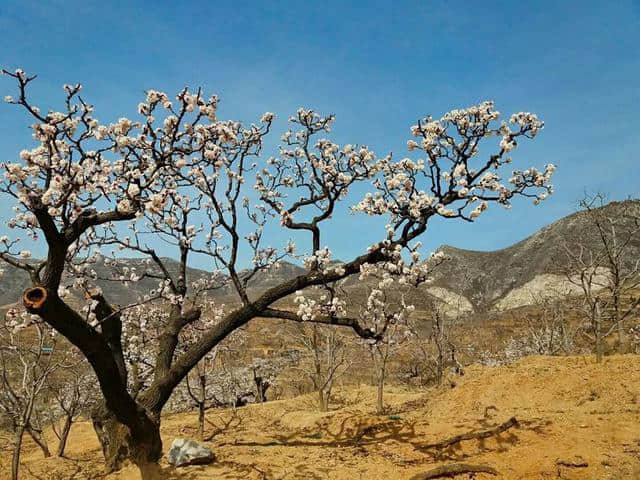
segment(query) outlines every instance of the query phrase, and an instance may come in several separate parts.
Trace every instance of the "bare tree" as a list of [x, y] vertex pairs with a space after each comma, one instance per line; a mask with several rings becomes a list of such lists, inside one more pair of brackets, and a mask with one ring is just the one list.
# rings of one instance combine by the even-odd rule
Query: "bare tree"
[[430, 324], [430, 330], [426, 343], [421, 341], [421, 349], [423, 353], [423, 357], [428, 363], [433, 365], [434, 376], [437, 384], [441, 385], [447, 368], [452, 368], [458, 373], [462, 373], [462, 367], [457, 358], [457, 354], [456, 343], [453, 337], [454, 333], [454, 328], [459, 325], [462, 314], [460, 310], [456, 308], [455, 313], [445, 311], [444, 306], [440, 303], [432, 302], [430, 311], [427, 314], [427, 318]]
[[[491, 101], [448, 113], [438, 120], [427, 117], [413, 126], [409, 149], [422, 149], [427, 159], [394, 161], [391, 155], [379, 158], [366, 146], [339, 145], [318, 136], [327, 133], [335, 118], [301, 108], [290, 120], [297, 130], [285, 132], [279, 155], [261, 162], [263, 139], [271, 131], [274, 115], [266, 112], [258, 123], [249, 125], [217, 119], [217, 96], [206, 98], [201, 91], [182, 90], [173, 101], [166, 94], [151, 89], [138, 107], [139, 122], [124, 118], [104, 126], [95, 119], [92, 107], [79, 96], [81, 85], [66, 85], [63, 110], [44, 113], [29, 100], [26, 90], [36, 76], [3, 70], [17, 85], [17, 98], [6, 97], [7, 102], [23, 107], [32, 119], [36, 148], [22, 151], [18, 162], [3, 164], [0, 193], [17, 207], [8, 225], [43, 243], [47, 253], [43, 261], [26, 261], [32, 252], [18, 247], [19, 238], [0, 237], [0, 259], [29, 273], [32, 285], [23, 295], [23, 305], [62, 334], [86, 356], [97, 377], [105, 402], [93, 417], [109, 469], [117, 469], [125, 458], [130, 458], [147, 478], [153, 476], [163, 449], [159, 431], [160, 414], [175, 388], [205, 355], [234, 331], [257, 317], [347, 326], [366, 339], [374, 334], [355, 319], [344, 315], [302, 315], [274, 307], [276, 302], [304, 288], [339, 281], [369, 265], [388, 261], [396, 249], [402, 250], [423, 234], [433, 216], [472, 222], [493, 203], [508, 206], [516, 195], [540, 201], [553, 191], [550, 182], [554, 165], [515, 171], [504, 182], [496, 171], [512, 162], [511, 152], [522, 139], [535, 137], [544, 125], [535, 115], [521, 111], [497, 126], [499, 115]], [[137, 392], [131, 392], [122, 338], [123, 312], [128, 306], [116, 307], [99, 291], [92, 292], [84, 310], [76, 310], [59, 295], [64, 271], [74, 278], [74, 290], [90, 292], [97, 278], [93, 268], [99, 248], [120, 250], [150, 259], [147, 270], [113, 276], [114, 281], [158, 280], [158, 288], [140, 300], [145, 303], [161, 297], [167, 301], [168, 314], [158, 327], [152, 380]], [[353, 206], [351, 211], [384, 218], [380, 240], [338, 268], [317, 262], [324, 228], [357, 185], [372, 185], [372, 190]], [[265, 246], [264, 232], [274, 218], [283, 228], [310, 235], [305, 255], [306, 272], [252, 297], [247, 288], [248, 280], [296, 250], [292, 242], [279, 248]], [[188, 348], [179, 353], [180, 332], [202, 316], [201, 291], [223, 284], [232, 289], [238, 300]], [[189, 278], [188, 263], [194, 256], [212, 266], [212, 275], [203, 286]], [[157, 250], [159, 243], [174, 248], [179, 268], [171, 269]], [[495, 141], [492, 154], [480, 157], [479, 143]], [[249, 175], [256, 175], [257, 203], [246, 183]], [[253, 267], [243, 272], [239, 262], [248, 253]]]
[[[532, 293], [533, 309], [524, 313], [524, 332], [510, 340], [505, 350], [505, 354], [508, 359], [514, 359], [529, 355], [569, 355], [576, 349], [577, 328], [569, 320], [571, 309], [571, 303], [568, 299], [561, 300]], [[568, 291], [566, 297], [570, 296]]]
[[631, 343], [632, 353], [639, 354], [640, 352], [640, 324], [637, 324], [629, 329], [630, 343]]
[[595, 239], [587, 238], [581, 239], [575, 238], [565, 239], [564, 248], [566, 259], [564, 273], [569, 282], [579, 287], [583, 301], [582, 310], [589, 326], [583, 333], [593, 343], [598, 363], [602, 360], [606, 338], [616, 331], [618, 346], [623, 347], [625, 322], [640, 308], [640, 298], [636, 297], [640, 281], [640, 261], [634, 253], [640, 248], [640, 208], [636, 202], [625, 202], [615, 205], [614, 213], [605, 207], [605, 198], [601, 193], [593, 197], [587, 197], [579, 203], [589, 227], [594, 229]]
[[[216, 400], [211, 390], [207, 388], [208, 384], [211, 380], [211, 378], [217, 353], [217, 349], [214, 349], [200, 361], [192, 371], [193, 375], [188, 374], [185, 378], [186, 389], [189, 395], [198, 408], [198, 433], [201, 439], [204, 439], [205, 421], [205, 412], [209, 405]], [[191, 385], [195, 379], [197, 385]]]
[[339, 332], [319, 325], [301, 325], [296, 336], [298, 342], [306, 353], [306, 361], [301, 362], [300, 368], [311, 381], [315, 392], [317, 392], [319, 409], [324, 412], [329, 410], [333, 388], [337, 378], [346, 372], [350, 364], [347, 360], [345, 344]]

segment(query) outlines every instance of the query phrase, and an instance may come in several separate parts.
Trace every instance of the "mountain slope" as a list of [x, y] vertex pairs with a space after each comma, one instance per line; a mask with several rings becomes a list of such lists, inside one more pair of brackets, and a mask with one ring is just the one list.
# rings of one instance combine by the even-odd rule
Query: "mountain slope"
[[[428, 301], [434, 296], [462, 311], [472, 311], [504, 310], [532, 303], [532, 297], [542, 292], [568, 293], [567, 280], [557, 272], [565, 257], [563, 243], [565, 239], [578, 239], [588, 245], [597, 246], [599, 241], [597, 234], [584, 212], [578, 212], [563, 218], [543, 228], [531, 236], [505, 249], [485, 252], [465, 250], [446, 245], [438, 248], [451, 258], [434, 271], [434, 283], [413, 293], [410, 300], [418, 308], [428, 308]], [[248, 284], [250, 297], [255, 297], [265, 290], [305, 272], [300, 266], [282, 261], [279, 266], [257, 273]], [[112, 303], [126, 304], [134, 301], [140, 296], [157, 287], [157, 279], [144, 279], [124, 286], [121, 282], [97, 281]], [[6, 273], [0, 279], [0, 305], [16, 302], [29, 283], [27, 275], [21, 271], [6, 266]], [[626, 208], [640, 217], [640, 201], [611, 202], [600, 210], [602, 214], [618, 217]], [[366, 294], [366, 285], [353, 278], [346, 283], [350, 298], [361, 300]], [[148, 268], [142, 259], [118, 259], [118, 268], [136, 268], [139, 273]], [[233, 303], [238, 300], [230, 286], [213, 293], [224, 303]], [[208, 276], [207, 271], [192, 267], [188, 272], [191, 281]], [[94, 267], [99, 277], [107, 277], [109, 270], [102, 259]], [[640, 254], [640, 236], [630, 246], [630, 256], [637, 259]], [[177, 271], [178, 263], [167, 259], [167, 266], [171, 272]]]
[[[531, 297], [524, 294], [527, 290], [534, 295], [554, 289], [558, 294], [565, 293], [570, 286], [559, 270], [566, 262], [565, 241], [570, 248], [575, 239], [592, 248], [597, 248], [600, 244], [597, 231], [589, 221], [585, 212], [577, 212], [548, 225], [529, 237], [507, 248], [488, 252], [465, 250], [446, 245], [438, 249], [449, 256], [450, 260], [440, 267], [434, 274], [434, 285], [463, 296], [473, 305], [476, 310], [483, 311], [494, 308], [501, 310], [531, 303]], [[601, 208], [600, 213], [610, 216], [619, 216], [624, 210], [631, 209], [640, 219], [640, 201], [627, 201], [625, 202], [613, 202]], [[640, 253], [640, 235], [629, 246], [630, 258], [637, 258]]]

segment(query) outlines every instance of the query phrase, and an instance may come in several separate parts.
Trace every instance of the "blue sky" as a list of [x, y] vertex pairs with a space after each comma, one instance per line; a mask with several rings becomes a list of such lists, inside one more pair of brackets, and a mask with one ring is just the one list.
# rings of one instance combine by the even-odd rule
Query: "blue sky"
[[[473, 224], [440, 220], [433, 222], [423, 242], [429, 251], [444, 243], [462, 248], [488, 250], [508, 246], [572, 211], [584, 191], [604, 191], [614, 200], [637, 195], [640, 180], [638, 118], [640, 110], [640, 1], [484, 2], [468, 1], [376, 2], [281, 2], [147, 1], [3, 0], [0, 4], [0, 66], [12, 69], [19, 67], [40, 76], [32, 91], [42, 108], [59, 107], [62, 83], [84, 83], [84, 97], [96, 106], [96, 116], [105, 123], [133, 113], [145, 89], [154, 88], [174, 93], [187, 84], [221, 96], [220, 117], [254, 121], [266, 110], [278, 114], [277, 132], [286, 129], [284, 119], [302, 105], [338, 116], [333, 136], [337, 142], [367, 144], [380, 154], [392, 151], [396, 157], [405, 157], [410, 125], [427, 113], [438, 117], [447, 111], [493, 98], [500, 112], [535, 111], [547, 125], [535, 141], [517, 150], [514, 157], [518, 166], [557, 164], [554, 197], [536, 208], [528, 201], [518, 201], [510, 212], [497, 207]], [[381, 224], [346, 213], [336, 216], [324, 239], [340, 258], [347, 259], [378, 238]], [[14, 161], [21, 149], [30, 144], [29, 120], [13, 106], [0, 105], [0, 161]], [[11, 82], [1, 79], [0, 96], [16, 93]], [[279, 133], [268, 146], [274, 151]]]

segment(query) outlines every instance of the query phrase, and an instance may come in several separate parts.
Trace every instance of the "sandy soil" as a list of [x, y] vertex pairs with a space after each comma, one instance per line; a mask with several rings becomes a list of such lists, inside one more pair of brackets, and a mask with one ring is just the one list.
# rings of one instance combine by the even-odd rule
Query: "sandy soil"
[[[328, 413], [317, 413], [312, 396], [307, 396], [232, 410], [208, 411], [208, 443], [218, 458], [213, 465], [172, 469], [163, 461], [164, 477], [168, 479], [203, 480], [208, 479], [268, 479], [405, 480], [440, 465], [461, 462], [493, 466], [500, 474], [461, 475], [454, 478], [547, 479], [587, 480], [640, 479], [640, 355], [608, 356], [602, 365], [596, 365], [591, 357], [530, 357], [505, 367], [470, 367], [464, 376], [456, 379], [456, 385], [415, 392], [390, 387], [386, 399], [390, 410], [383, 416], [374, 415], [374, 390], [368, 386], [338, 392], [338, 405]], [[45, 458], [29, 443], [24, 454], [21, 479], [80, 479], [102, 478], [99, 447], [89, 423], [80, 421], [72, 430], [67, 459]], [[175, 436], [196, 436], [196, 416], [191, 414], [168, 415], [162, 424], [166, 451]], [[489, 429], [506, 421], [514, 415], [520, 425], [481, 440], [466, 440], [441, 450], [424, 447], [459, 434]], [[135, 468], [128, 467], [106, 480], [132, 480], [139, 478]], [[0, 478], [8, 478], [9, 452], [3, 449], [0, 461]], [[579, 464], [588, 466], [564, 466], [561, 462]]]

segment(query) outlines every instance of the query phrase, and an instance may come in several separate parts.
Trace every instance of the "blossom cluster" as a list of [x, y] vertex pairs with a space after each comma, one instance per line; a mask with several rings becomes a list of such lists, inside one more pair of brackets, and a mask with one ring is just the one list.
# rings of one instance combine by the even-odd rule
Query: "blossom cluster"
[[[374, 182], [377, 191], [369, 193], [351, 209], [371, 215], [390, 215], [393, 224], [409, 221], [418, 223], [435, 214], [449, 218], [462, 218], [472, 221], [479, 217], [488, 207], [490, 202], [496, 202], [508, 208], [514, 195], [532, 196], [536, 205], [554, 191], [550, 183], [555, 166], [549, 163], [542, 172], [532, 169], [514, 172], [506, 184], [496, 171], [504, 164], [511, 163], [512, 159], [507, 154], [516, 148], [518, 138], [534, 138], [544, 126], [535, 114], [523, 112], [512, 115], [508, 124], [504, 122], [497, 127], [491, 126], [501, 115], [494, 108], [493, 102], [488, 101], [465, 109], [451, 111], [438, 120], [427, 117], [411, 128], [411, 133], [421, 141], [408, 140], [408, 150], [422, 150], [426, 155], [425, 159], [412, 160], [407, 158], [394, 162], [388, 161], [381, 165], [382, 178], [376, 178]], [[484, 160], [479, 160], [479, 144], [481, 139], [496, 136], [501, 138], [493, 153]]]

